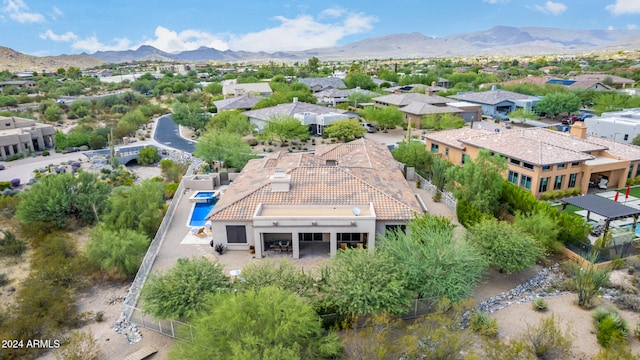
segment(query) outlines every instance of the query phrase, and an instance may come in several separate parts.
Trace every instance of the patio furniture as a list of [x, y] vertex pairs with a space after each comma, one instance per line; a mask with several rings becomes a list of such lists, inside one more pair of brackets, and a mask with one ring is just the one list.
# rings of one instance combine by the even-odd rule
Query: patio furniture
[[604, 178], [601, 178], [597, 186], [598, 186], [599, 189], [606, 190], [607, 188], [608, 179], [603, 177]]

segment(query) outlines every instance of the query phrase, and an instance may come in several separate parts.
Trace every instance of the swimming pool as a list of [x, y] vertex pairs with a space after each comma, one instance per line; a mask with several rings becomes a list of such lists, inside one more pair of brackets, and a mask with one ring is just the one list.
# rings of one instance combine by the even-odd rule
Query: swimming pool
[[189, 197], [190, 201], [198, 203], [208, 201], [217, 197], [217, 192], [213, 191], [198, 191]]
[[206, 217], [213, 208], [217, 200], [216, 198], [212, 198], [205, 202], [196, 202], [193, 207], [189, 223], [188, 225], [191, 227], [200, 227], [205, 225], [206, 221]]

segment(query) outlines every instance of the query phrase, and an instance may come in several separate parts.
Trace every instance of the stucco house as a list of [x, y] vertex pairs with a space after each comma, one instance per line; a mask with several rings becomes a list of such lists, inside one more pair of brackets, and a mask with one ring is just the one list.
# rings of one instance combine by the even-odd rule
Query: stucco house
[[305, 249], [321, 247], [332, 256], [341, 248], [351, 247], [374, 248], [377, 236], [390, 229], [403, 229], [407, 222], [423, 211], [396, 162], [384, 145], [363, 138], [347, 143], [324, 145], [318, 148], [314, 154], [304, 153], [273, 153], [264, 158], [251, 160], [220, 198], [207, 218], [212, 223], [213, 242], [225, 244], [229, 250], [246, 250], [252, 245], [255, 249], [255, 258], [261, 258], [275, 246], [289, 248], [293, 258], [305, 257]]
[[584, 122], [588, 129], [588, 134], [594, 136], [601, 137], [624, 143], [631, 144], [634, 138], [640, 134], [640, 108], [634, 108], [630, 109], [625, 109], [621, 111], [609, 112], [602, 113], [600, 117], [587, 117]]
[[231, 97], [236, 97], [245, 95], [266, 96], [270, 96], [273, 92], [268, 82], [250, 83], [237, 83], [234, 81], [223, 82], [223, 87], [222, 91], [224, 98]]
[[579, 188], [581, 194], [586, 194], [590, 185], [606, 177], [608, 187], [615, 188], [624, 187], [628, 178], [640, 175], [640, 147], [621, 143], [587, 134], [587, 127], [581, 122], [576, 122], [571, 128], [569, 134], [544, 128], [527, 128], [496, 132], [466, 128], [429, 133], [424, 136], [427, 149], [456, 165], [464, 166], [465, 162], [476, 157], [482, 148], [504, 156], [507, 160], [508, 169], [503, 176], [509, 181], [530, 191], [535, 196], [539, 196], [546, 192], [574, 188]]
[[[388, 95], [381, 96], [371, 99], [376, 106], [394, 106], [404, 113], [404, 122], [411, 124], [416, 128], [421, 128], [421, 121], [425, 115], [436, 114], [443, 114], [448, 113], [457, 115], [470, 122], [473, 116], [476, 120], [481, 116], [479, 108], [476, 104], [466, 103], [462, 109], [453, 105], [455, 102], [448, 98], [436, 95], [431, 95], [419, 93], [395, 93]], [[463, 104], [461, 101], [456, 103]]]
[[328, 89], [314, 93], [313, 95], [318, 99], [317, 102], [318, 104], [322, 104], [334, 106], [340, 103], [347, 102], [349, 95], [356, 93], [360, 93], [362, 94], [372, 96], [377, 94], [374, 92], [357, 87], [353, 89]]
[[344, 83], [342, 79], [338, 77], [325, 77], [323, 78], [298, 78], [296, 82], [302, 83], [306, 85], [310, 88], [313, 93], [333, 89], [344, 89], [347, 87]]
[[271, 107], [243, 112], [249, 119], [250, 123], [255, 126], [258, 131], [262, 131], [267, 123], [275, 118], [286, 116], [298, 118], [302, 124], [309, 125], [311, 133], [322, 135], [324, 126], [328, 125], [338, 120], [357, 117], [357, 115], [344, 110], [302, 102], [300, 102], [295, 97], [292, 103], [279, 104]]
[[6, 117], [0, 116], [0, 160], [4, 160], [18, 153], [23, 153], [26, 155], [33, 151], [41, 151], [54, 147], [55, 128], [51, 125], [38, 123], [34, 120], [30, 119], [15, 117]]
[[257, 96], [243, 95], [245, 96], [240, 96], [219, 100], [213, 102], [216, 107], [218, 112], [229, 110], [241, 110], [245, 111], [249, 110], [255, 106], [262, 98]]
[[482, 106], [482, 114], [495, 117], [499, 117], [514, 111], [518, 108], [522, 108], [531, 110], [540, 99], [539, 97], [526, 95], [504, 90], [495, 89], [495, 87], [488, 91], [461, 93], [449, 96], [450, 98], [471, 103], [477, 104]]

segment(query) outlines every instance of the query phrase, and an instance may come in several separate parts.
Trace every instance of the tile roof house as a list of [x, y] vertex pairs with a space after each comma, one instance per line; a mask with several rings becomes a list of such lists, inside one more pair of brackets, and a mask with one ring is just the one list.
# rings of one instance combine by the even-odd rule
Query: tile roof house
[[530, 191], [537, 197], [548, 191], [578, 188], [582, 194], [586, 194], [590, 185], [602, 178], [608, 179], [608, 186], [620, 188], [624, 186], [628, 178], [640, 175], [640, 147], [634, 146], [587, 134], [587, 129], [582, 122], [576, 122], [571, 128], [570, 133], [559, 132], [543, 128], [528, 128], [497, 132], [491, 132], [484, 130], [474, 130], [467, 128], [425, 134], [426, 148], [457, 165], [464, 165], [465, 161], [476, 157], [480, 149], [486, 149], [507, 158], [508, 171], [504, 174], [509, 181]]
[[293, 258], [304, 256], [304, 248], [308, 243], [324, 244], [328, 254], [335, 255], [338, 248], [351, 247], [375, 248], [376, 235], [403, 226], [417, 214], [423, 211], [395, 161], [384, 145], [363, 138], [349, 143], [325, 145], [318, 148], [315, 154], [303, 153], [274, 153], [262, 159], [251, 160], [220, 198], [207, 218], [212, 224], [214, 242], [223, 242], [229, 249], [246, 249], [254, 245], [257, 259], [262, 257], [272, 246], [286, 244], [292, 248]]
[[43, 151], [54, 146], [55, 127], [51, 125], [38, 123], [34, 120], [25, 118], [0, 116], [0, 160], [6, 160], [12, 156], [21, 153], [27, 155], [31, 152], [38, 151]]
[[224, 83], [222, 91], [224, 97], [235, 97], [245, 95], [250, 95], [267, 96], [271, 95], [273, 91], [268, 83], [264, 82], [254, 83], [237, 83], [232, 82], [228, 83]]
[[514, 111], [518, 108], [532, 109], [533, 107], [540, 99], [539, 97], [530, 96], [509, 91], [492, 88], [492, 90], [480, 92], [475, 92], [461, 93], [449, 96], [451, 98], [467, 102], [478, 104], [482, 106], [482, 114], [496, 117], [500, 117]]
[[472, 118], [478, 119], [481, 115], [475, 104], [466, 103], [463, 109], [457, 107], [453, 105], [455, 102], [448, 98], [437, 95], [430, 95], [419, 93], [397, 93], [373, 98], [372, 100], [376, 106], [396, 106], [400, 111], [404, 113], [404, 121], [411, 124], [417, 128], [421, 128], [421, 120], [425, 115], [434, 114], [442, 114], [449, 113], [457, 115], [470, 122]]
[[324, 78], [298, 78], [297, 81], [306, 85], [310, 88], [312, 92], [316, 93], [317, 92], [326, 90], [331, 89], [344, 89], [347, 87], [344, 83], [342, 79], [337, 77], [326, 77]]
[[255, 96], [237, 96], [239, 97], [234, 97], [215, 101], [213, 102], [216, 107], [218, 112], [228, 110], [249, 110], [255, 106], [263, 98]]
[[376, 95], [376, 93], [368, 90], [360, 89], [360, 87], [352, 89], [328, 89], [314, 93], [313, 95], [318, 99], [318, 103], [321, 104], [331, 105], [334, 106], [339, 103], [343, 103], [348, 101], [348, 96], [354, 93], [359, 93], [371, 96]]
[[609, 79], [613, 87], [618, 88], [632, 87], [635, 85], [636, 81], [632, 79], [624, 78], [619, 76], [606, 74], [602, 73], [588, 73], [574, 76], [572, 80], [581, 81], [594, 81], [603, 83], [604, 82], [608, 82]]
[[266, 123], [274, 119], [286, 116], [291, 117], [301, 118], [301, 122], [310, 126], [312, 132], [321, 134], [321, 129], [317, 126], [324, 127], [334, 121], [341, 119], [358, 117], [356, 115], [344, 110], [297, 101], [294, 97], [294, 102], [290, 103], [280, 104], [271, 107], [243, 112], [249, 119], [251, 124], [255, 125], [258, 131], [264, 129]]

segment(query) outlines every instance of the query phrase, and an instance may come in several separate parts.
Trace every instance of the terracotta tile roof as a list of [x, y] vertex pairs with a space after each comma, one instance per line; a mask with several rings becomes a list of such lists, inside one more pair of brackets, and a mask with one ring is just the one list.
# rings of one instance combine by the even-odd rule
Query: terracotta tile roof
[[[349, 143], [327, 145], [313, 154], [301, 154], [276, 153], [266, 158], [251, 160], [238, 177], [220, 199], [208, 217], [212, 221], [250, 221], [259, 204], [274, 205], [358, 205], [372, 203], [379, 220], [409, 220], [417, 213], [421, 213], [421, 208], [393, 158], [385, 146], [365, 139], [360, 139]], [[272, 192], [269, 178], [276, 169], [282, 169], [291, 175], [291, 185], [289, 192]], [[338, 165], [327, 165], [325, 160], [335, 160]]]
[[348, 111], [335, 108], [331, 108], [324, 106], [301, 102], [295, 102], [291, 103], [279, 104], [278, 105], [266, 108], [243, 112], [242, 114], [252, 118], [268, 121], [272, 116], [292, 116], [296, 114], [300, 114], [305, 112], [309, 112], [319, 114], [323, 114], [338, 113], [343, 114], [348, 113]]
[[440, 131], [427, 133], [423, 138], [430, 140], [456, 148], [460, 149], [464, 149], [464, 144], [459, 140], [466, 139], [471, 137], [478, 136], [488, 134], [492, 134], [493, 132], [487, 130], [479, 129], [461, 128], [459, 129], [446, 130]]
[[634, 161], [640, 160], [640, 147], [634, 145], [622, 143], [605, 138], [598, 137], [587, 135], [587, 141], [597, 144], [606, 148], [607, 153], [619, 158]]
[[461, 113], [464, 111], [452, 106], [437, 106], [419, 102], [412, 102], [407, 105], [399, 109], [400, 111], [411, 114], [418, 115], [436, 114], [445, 113]]

